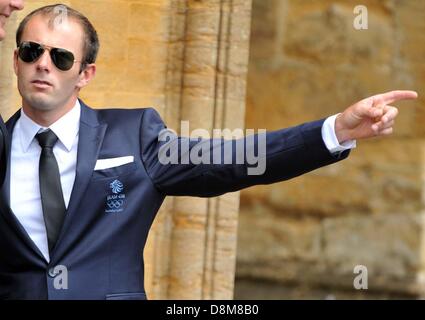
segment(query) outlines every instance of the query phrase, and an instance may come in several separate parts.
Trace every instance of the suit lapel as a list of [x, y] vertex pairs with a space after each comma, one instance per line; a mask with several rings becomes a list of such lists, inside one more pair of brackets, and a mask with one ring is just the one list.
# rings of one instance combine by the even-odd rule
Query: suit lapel
[[14, 128], [16, 124], [16, 123], [20, 117], [20, 110], [19, 110], [7, 121], [6, 125], [8, 133], [8, 137], [6, 140], [5, 150], [6, 154], [6, 167], [5, 180], [3, 185], [2, 192], [3, 196], [4, 196], [8, 206], [9, 206], [10, 202], [10, 170], [11, 148], [11, 141]]
[[10, 207], [10, 166], [11, 152], [10, 154], [11, 146], [11, 139], [15, 125], [20, 116], [20, 111], [17, 111], [9, 120], [6, 124], [8, 135], [5, 140], [5, 155], [4, 159], [6, 163], [5, 181], [0, 191], [0, 214], [3, 214], [4, 218], [15, 231], [28, 246], [40, 257], [47, 263], [46, 259], [39, 249], [32, 240], [24, 228], [16, 217], [12, 211]]
[[67, 231], [69, 228], [76, 211], [87, 188], [93, 172], [104, 137], [106, 131], [107, 125], [99, 123], [96, 111], [87, 107], [81, 100], [81, 113], [79, 133], [78, 151], [77, 156], [76, 176], [63, 226], [55, 248], [53, 250], [51, 260], [59, 258], [61, 252], [64, 248], [63, 240], [67, 235]]

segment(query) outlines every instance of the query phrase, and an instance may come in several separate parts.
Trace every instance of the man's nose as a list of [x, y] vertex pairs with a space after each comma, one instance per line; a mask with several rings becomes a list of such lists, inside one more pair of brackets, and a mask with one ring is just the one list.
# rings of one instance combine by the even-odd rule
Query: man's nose
[[24, 7], [24, 0], [12, 0], [10, 4], [10, 5], [12, 8], [12, 10], [22, 10]]
[[50, 70], [52, 61], [51, 60], [50, 55], [48, 50], [45, 50], [41, 56], [37, 59], [36, 64], [37, 69], [44, 70]]

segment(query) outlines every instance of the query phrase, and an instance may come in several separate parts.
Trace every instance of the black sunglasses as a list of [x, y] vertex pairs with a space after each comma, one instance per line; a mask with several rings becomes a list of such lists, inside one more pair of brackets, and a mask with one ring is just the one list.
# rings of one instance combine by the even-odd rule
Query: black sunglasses
[[82, 62], [80, 61], [76, 61], [73, 53], [65, 49], [52, 47], [34, 42], [28, 41], [23, 41], [18, 48], [18, 55], [21, 60], [27, 63], [32, 63], [36, 61], [44, 54], [45, 50], [48, 50], [53, 63], [60, 70], [65, 71], [70, 70], [73, 66], [75, 62]]

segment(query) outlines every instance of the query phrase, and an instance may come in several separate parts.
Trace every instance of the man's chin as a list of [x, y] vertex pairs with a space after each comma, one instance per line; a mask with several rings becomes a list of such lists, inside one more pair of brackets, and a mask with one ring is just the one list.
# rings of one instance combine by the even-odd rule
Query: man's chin
[[51, 102], [50, 100], [45, 98], [46, 97], [34, 97], [34, 96], [26, 100], [26, 104], [32, 108], [41, 111], [47, 111], [55, 109], [55, 105], [52, 100]]

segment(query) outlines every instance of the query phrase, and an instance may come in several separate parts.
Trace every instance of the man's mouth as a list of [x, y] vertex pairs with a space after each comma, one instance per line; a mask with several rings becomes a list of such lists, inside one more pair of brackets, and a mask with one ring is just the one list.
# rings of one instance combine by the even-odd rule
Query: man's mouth
[[36, 86], [36, 87], [43, 88], [51, 87], [53, 85], [50, 82], [41, 80], [33, 80], [35, 81], [30, 82]]

